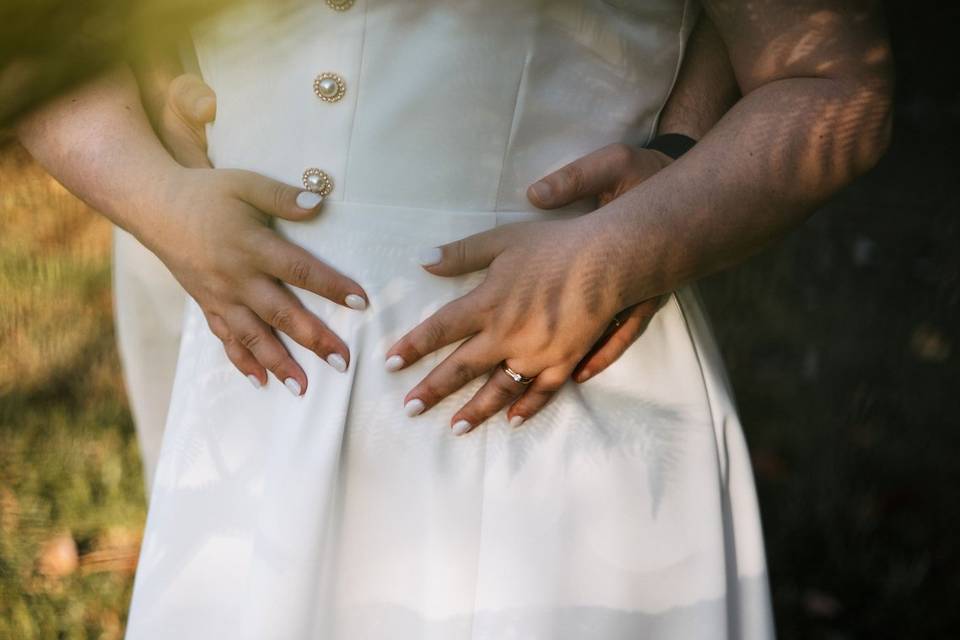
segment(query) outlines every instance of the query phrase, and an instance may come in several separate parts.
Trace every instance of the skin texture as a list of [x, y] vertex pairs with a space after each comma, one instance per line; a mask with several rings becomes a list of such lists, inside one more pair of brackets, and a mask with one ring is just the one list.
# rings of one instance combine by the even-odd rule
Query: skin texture
[[[733, 264], [787, 233], [834, 193], [877, 163], [889, 141], [892, 85], [890, 50], [873, 2], [830, 0], [765, 0], [762, 11], [742, 0], [713, 0], [705, 5], [729, 53], [743, 97], [687, 155], [590, 215], [571, 220], [525, 223], [499, 227], [441, 247], [443, 260], [425, 269], [442, 278], [487, 268], [485, 282], [418, 325], [389, 349], [386, 356], [399, 355], [408, 364], [458, 339], [465, 341], [410, 391], [403, 401], [421, 400], [426, 410], [466, 383], [494, 369], [484, 386], [450, 419], [456, 433], [466, 432], [506, 406], [512, 425], [530, 417], [548, 402], [603, 333], [612, 314]], [[496, 367], [502, 361], [524, 375], [537, 377], [529, 386], [519, 385]], [[528, 276], [520, 281], [512, 275], [522, 271]]]
[[[158, 255], [202, 307], [211, 330], [220, 338], [231, 361], [242, 372], [266, 384], [268, 370], [281, 380], [293, 379], [305, 393], [307, 378], [274, 334], [285, 332], [324, 358], [335, 352], [349, 365], [349, 350], [317, 318], [303, 309], [282, 283], [306, 288], [342, 301], [346, 291], [365, 297], [363, 290], [272, 232], [267, 225], [267, 214], [300, 221], [313, 215], [290, 204], [296, 190], [247, 172], [182, 171], [178, 168], [209, 169], [204, 125], [216, 117], [216, 95], [195, 75], [181, 73], [177, 56], [160, 51], [137, 68], [138, 86], [126, 69], [119, 69], [42, 107], [19, 123], [18, 131], [25, 146], [65, 186], [133, 234]], [[695, 29], [682, 73], [663, 112], [660, 130], [700, 137], [731, 104], [736, 87], [720, 38], [707, 20]], [[552, 209], [591, 195], [607, 203], [669, 164], [670, 159], [660, 153], [618, 145], [590, 154], [540, 181], [552, 188], [546, 196], [529, 191], [535, 205]], [[624, 310], [606, 334], [600, 336], [575, 373], [578, 382], [591, 378], [615, 361], [641, 334], [663, 298], [656, 296]], [[172, 165], [149, 133], [143, 108], [165, 148], [180, 166]], [[166, 178], [146, 183], [154, 189], [140, 191], [144, 174]]]

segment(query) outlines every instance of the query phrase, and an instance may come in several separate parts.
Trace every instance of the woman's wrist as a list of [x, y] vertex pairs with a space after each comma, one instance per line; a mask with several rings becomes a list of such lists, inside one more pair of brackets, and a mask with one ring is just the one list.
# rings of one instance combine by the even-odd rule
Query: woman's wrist
[[108, 215], [114, 222], [132, 234], [139, 242], [158, 255], [164, 252], [174, 240], [179, 225], [176, 214], [181, 206], [178, 200], [182, 200], [189, 189], [190, 177], [187, 170], [174, 162], [151, 167], [146, 174], [151, 176], [150, 180], [141, 183], [140, 188], [133, 190], [117, 199]]
[[613, 288], [621, 309], [674, 290], [690, 280], [689, 248], [677, 239], [688, 237], [692, 229], [682, 229], [684, 216], [675, 216], [666, 205], [663, 197], [666, 175], [658, 174], [593, 213], [575, 218], [577, 227], [571, 230], [577, 237], [590, 239], [581, 243], [585, 250], [597, 252], [596, 260], [603, 264], [607, 280]]
[[614, 201], [594, 213], [580, 216], [570, 221], [571, 225], [568, 232], [583, 264], [599, 265], [602, 270], [602, 286], [608, 291], [606, 296], [614, 313], [653, 296], [656, 292], [645, 295], [649, 282], [641, 257], [646, 247], [623, 242], [624, 233], [622, 217], [599, 214], [619, 205], [619, 201]]

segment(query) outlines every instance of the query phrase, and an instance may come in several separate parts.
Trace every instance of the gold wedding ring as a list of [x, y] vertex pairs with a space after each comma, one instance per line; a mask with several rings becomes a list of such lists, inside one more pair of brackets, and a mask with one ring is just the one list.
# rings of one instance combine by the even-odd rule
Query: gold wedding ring
[[506, 365], [505, 361], [501, 363], [501, 367], [506, 374], [510, 377], [516, 382], [520, 384], [527, 385], [531, 383], [536, 377], [528, 377], [516, 372]]

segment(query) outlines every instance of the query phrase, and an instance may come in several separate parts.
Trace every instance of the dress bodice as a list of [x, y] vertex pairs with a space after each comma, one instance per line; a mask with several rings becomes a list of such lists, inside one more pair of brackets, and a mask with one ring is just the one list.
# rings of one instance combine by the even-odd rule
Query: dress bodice
[[327, 0], [316, 0], [280, 10], [262, 5], [234, 10], [194, 29], [194, 39], [203, 76], [218, 94], [217, 122], [209, 130], [210, 157], [216, 166], [251, 169], [296, 185], [308, 168], [320, 169], [333, 183], [329, 198], [362, 203], [490, 211], [529, 210], [525, 189], [537, 178], [586, 153], [615, 141], [642, 144], [651, 137], [680, 65], [684, 43], [696, 17], [691, 0]]

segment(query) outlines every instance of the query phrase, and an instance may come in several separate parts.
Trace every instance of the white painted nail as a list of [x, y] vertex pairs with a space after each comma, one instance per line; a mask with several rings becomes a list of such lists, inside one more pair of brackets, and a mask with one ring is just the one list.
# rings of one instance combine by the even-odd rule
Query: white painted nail
[[300, 397], [302, 389], [298, 381], [291, 377], [284, 380], [284, 386], [295, 396]]
[[402, 368], [405, 364], [404, 360], [401, 356], [397, 355], [391, 355], [385, 362], [385, 367], [387, 371], [392, 372], [397, 371]]
[[423, 266], [431, 266], [439, 263], [442, 259], [442, 250], [437, 247], [430, 247], [428, 248], [424, 248], [419, 251], [418, 257], [419, 263]]
[[419, 399], [416, 398], [412, 399], [404, 405], [404, 411], [408, 417], [413, 417], [418, 415], [424, 411], [425, 407], [425, 403]]
[[361, 296], [356, 294], [350, 294], [346, 296], [345, 301], [346, 305], [351, 308], [357, 310], [363, 310], [367, 307], [367, 303], [365, 299]]
[[509, 425], [514, 428], [518, 427], [523, 424], [526, 418], [516, 415], [510, 418]]
[[320, 195], [310, 191], [301, 191], [298, 195], [296, 199], [297, 206], [306, 210], [311, 210], [318, 206], [324, 198]]
[[262, 385], [259, 379], [255, 375], [249, 374], [247, 378], [255, 389], [260, 389]]
[[468, 421], [464, 420], [460, 420], [452, 426], [452, 430], [455, 435], [459, 436], [465, 434], [471, 430], [472, 426]]
[[327, 363], [331, 365], [335, 369], [341, 373], [346, 371], [347, 367], [346, 361], [341, 355], [336, 353], [331, 353], [326, 359]]

